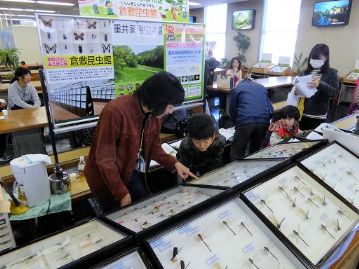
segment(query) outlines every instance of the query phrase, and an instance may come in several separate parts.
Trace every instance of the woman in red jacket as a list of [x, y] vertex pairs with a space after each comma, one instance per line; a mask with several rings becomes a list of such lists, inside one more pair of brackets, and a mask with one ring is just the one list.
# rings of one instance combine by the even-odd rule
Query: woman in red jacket
[[178, 79], [170, 73], [160, 72], [147, 79], [132, 96], [121, 96], [107, 104], [102, 111], [91, 147], [85, 170], [85, 174], [92, 193], [105, 212], [119, 206], [125, 206], [134, 201], [144, 198], [149, 194], [142, 176], [150, 160], [154, 160], [169, 169], [176, 169], [178, 174], [182, 178], [195, 177], [189, 170], [175, 158], [165, 153], [160, 144], [160, 137], [161, 119], [164, 115], [172, 113], [175, 105], [184, 102], [184, 90]]

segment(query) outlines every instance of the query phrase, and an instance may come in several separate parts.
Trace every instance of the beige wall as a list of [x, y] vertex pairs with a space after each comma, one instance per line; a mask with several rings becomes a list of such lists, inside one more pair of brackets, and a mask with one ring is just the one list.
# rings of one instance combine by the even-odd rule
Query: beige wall
[[196, 23], [204, 23], [204, 8], [197, 8], [195, 9], [191, 9], [190, 12], [190, 16], [195, 16], [197, 20]]
[[352, 6], [349, 24], [345, 26], [331, 27], [327, 27], [318, 28], [311, 25], [312, 21], [313, 5], [317, 0], [302, 0], [301, 12], [295, 53], [299, 55], [302, 51], [304, 55], [308, 56], [311, 49], [316, 43], [324, 43], [328, 45], [330, 49], [330, 65], [339, 70], [340, 76], [344, 76], [354, 68], [355, 59], [359, 59], [359, 21], [358, 17], [359, 11], [359, 1], [355, 0], [352, 1]]
[[13, 26], [16, 47], [21, 51], [20, 59], [25, 61], [28, 64], [42, 64], [42, 57], [41, 59], [39, 40], [38, 36], [37, 27], [31, 26], [20, 25], [18, 26]]
[[243, 64], [249, 67], [256, 63], [259, 53], [262, 22], [263, 14], [264, 0], [251, 0], [253, 1], [234, 3], [228, 4], [227, 13], [227, 18], [226, 41], [226, 58], [230, 59], [233, 57], [238, 55], [238, 49], [235, 42], [233, 38], [238, 32], [232, 29], [232, 15], [233, 11], [248, 9], [255, 9], [256, 11], [255, 28], [252, 30], [246, 30], [241, 32], [249, 36], [251, 40], [251, 44], [246, 53], [246, 57], [247, 63]]

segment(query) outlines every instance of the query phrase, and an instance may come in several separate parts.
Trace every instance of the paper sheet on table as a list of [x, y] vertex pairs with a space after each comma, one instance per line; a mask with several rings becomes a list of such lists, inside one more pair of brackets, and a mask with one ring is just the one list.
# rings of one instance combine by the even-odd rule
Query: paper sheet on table
[[[163, 149], [166, 153], [172, 155], [170, 156], [176, 157], [177, 151], [177, 150], [173, 148], [173, 147], [166, 143], [164, 143], [161, 145]], [[156, 161], [152, 160], [151, 159], [150, 166], [150, 167], [154, 167], [159, 165]]]
[[219, 133], [225, 137], [226, 139], [226, 141], [232, 139], [235, 132], [235, 128], [234, 127], [228, 128], [227, 129], [223, 128], [221, 128], [219, 129]]
[[309, 98], [312, 96], [317, 92], [317, 88], [309, 88], [308, 89], [307, 84], [312, 81], [313, 78], [312, 75], [306, 75], [308, 76], [295, 77], [293, 81], [293, 85], [296, 87], [296, 91], [297, 95], [307, 97], [305, 98]]
[[182, 140], [179, 140], [170, 144], [169, 145], [175, 149], [179, 149], [180, 145]]
[[300, 97], [294, 94], [295, 87], [293, 87], [293, 89], [288, 94], [286, 104], [289, 105], [293, 106], [298, 107], [298, 105]]
[[310, 133], [308, 134], [310, 135], [307, 135], [306, 139], [311, 140], [319, 140], [324, 139], [322, 138], [324, 137], [319, 134], [313, 131]]

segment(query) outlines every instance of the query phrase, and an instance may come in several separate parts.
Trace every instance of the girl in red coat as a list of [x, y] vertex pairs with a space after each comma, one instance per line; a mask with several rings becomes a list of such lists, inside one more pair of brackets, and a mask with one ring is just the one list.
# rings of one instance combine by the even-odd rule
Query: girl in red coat
[[274, 114], [278, 114], [273, 116], [273, 121], [269, 127], [269, 132], [271, 133], [270, 140], [270, 145], [274, 145], [284, 140], [288, 140], [295, 136], [300, 132], [298, 120], [299, 120], [299, 112], [297, 107], [288, 105], [283, 108]]

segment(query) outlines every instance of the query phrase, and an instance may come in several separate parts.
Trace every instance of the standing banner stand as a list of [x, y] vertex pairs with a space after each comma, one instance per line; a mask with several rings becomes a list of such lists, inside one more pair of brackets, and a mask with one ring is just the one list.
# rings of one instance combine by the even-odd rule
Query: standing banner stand
[[120, 95], [132, 94], [147, 78], [160, 71], [165, 70], [174, 74], [181, 82], [185, 90], [185, 102], [177, 109], [204, 105], [204, 48], [205, 30], [203, 24], [195, 24], [157, 21], [141, 21], [86, 17], [81, 17], [47, 14], [36, 14], [42, 56], [44, 69], [41, 73], [41, 82], [49, 125], [50, 136], [56, 164], [59, 163], [55, 139], [56, 134], [80, 130], [87, 128], [95, 127], [100, 114], [106, 103]]

